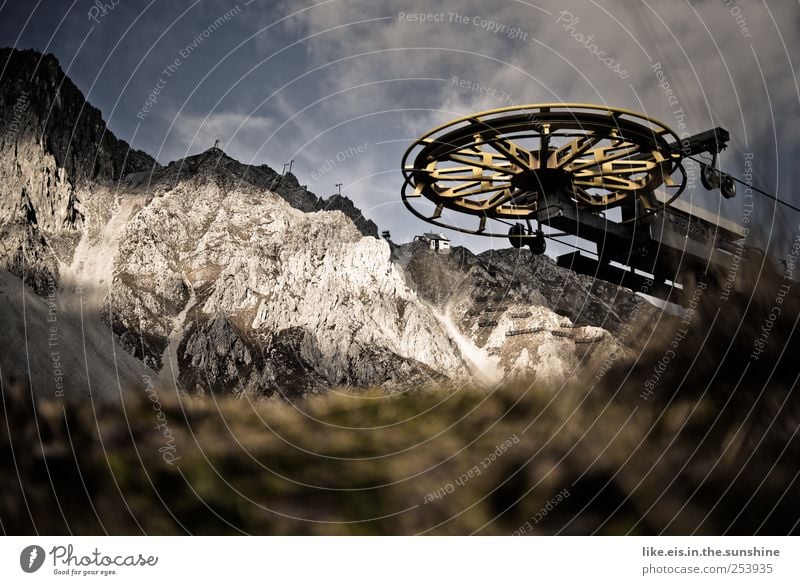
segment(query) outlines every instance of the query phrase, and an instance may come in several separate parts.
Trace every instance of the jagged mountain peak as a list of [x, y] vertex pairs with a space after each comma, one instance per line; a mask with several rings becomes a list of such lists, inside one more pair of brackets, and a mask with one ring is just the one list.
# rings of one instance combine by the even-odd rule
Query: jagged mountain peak
[[24, 147], [32, 141], [55, 158], [57, 166], [65, 170], [67, 178], [74, 186], [89, 181], [116, 180], [128, 173], [160, 167], [152, 157], [141, 151], [133, 149], [124, 141], [119, 139], [108, 129], [100, 111], [89, 103], [82, 92], [63, 71], [56, 57], [51, 54], [44, 55], [36, 51], [0, 48], [0, 68], [3, 82], [0, 91], [0, 125], [3, 130], [0, 140], [0, 148]]
[[178, 159], [161, 168], [132, 174], [125, 178], [126, 185], [133, 188], [150, 187], [159, 187], [169, 189], [183, 181], [192, 181], [198, 184], [212, 182], [225, 190], [242, 189], [275, 192], [284, 198], [294, 207], [303, 211], [316, 211], [319, 207], [319, 198], [299, 184], [296, 178], [291, 174], [281, 175], [265, 164], [259, 165], [251, 165], [243, 163], [231, 157], [218, 147], [212, 147], [204, 151]]
[[[41, 199], [49, 201], [56, 197], [73, 205], [63, 216], [81, 217], [74, 207], [73, 189], [92, 182], [123, 181], [125, 188], [137, 190], [155, 187], [170, 188], [181, 181], [214, 182], [223, 190], [241, 188], [275, 192], [300, 211], [339, 210], [352, 220], [362, 234], [377, 237], [377, 226], [365, 218], [347, 197], [338, 196], [323, 200], [310, 191], [290, 172], [280, 174], [265, 164], [249, 165], [236, 160], [217, 147], [174, 161], [163, 167], [148, 154], [131, 148], [108, 129], [100, 111], [89, 103], [81, 91], [65, 74], [55, 56], [34, 51], [0, 48], [0, 65], [3, 82], [0, 96], [0, 150], [7, 149], [15, 154], [6, 160], [15, 159], [18, 152], [23, 151], [29, 159], [32, 149], [42, 150], [43, 155], [52, 157], [52, 163], [42, 160], [28, 160], [30, 166], [49, 165], [49, 175], [60, 175], [46, 184], [58, 182], [64, 185], [59, 195], [44, 192]], [[22, 209], [29, 195], [20, 184], [20, 202], [13, 205]], [[50, 220], [52, 228], [63, 222], [60, 216]], [[60, 208], [60, 204], [47, 203], [46, 208]], [[7, 170], [12, 174], [15, 164]]]
[[378, 226], [371, 220], [367, 219], [357, 207], [352, 200], [347, 197], [337, 193], [332, 195], [326, 199], [320, 200], [319, 205], [320, 209], [330, 211], [337, 210], [342, 212], [351, 219], [362, 234], [378, 237]]
[[325, 211], [340, 211], [350, 218], [362, 235], [378, 237], [378, 229], [375, 223], [367, 219], [349, 198], [337, 193], [326, 199], [322, 199], [302, 185], [294, 174], [287, 172], [282, 175], [266, 164], [254, 165], [245, 164], [231, 157], [220, 148], [215, 146], [201, 152], [173, 161], [161, 168], [129, 174], [123, 181], [126, 187], [135, 190], [170, 190], [182, 182], [190, 181], [199, 186], [208, 183], [215, 183], [222, 191], [249, 190], [275, 193], [288, 202], [291, 206], [304, 212]]

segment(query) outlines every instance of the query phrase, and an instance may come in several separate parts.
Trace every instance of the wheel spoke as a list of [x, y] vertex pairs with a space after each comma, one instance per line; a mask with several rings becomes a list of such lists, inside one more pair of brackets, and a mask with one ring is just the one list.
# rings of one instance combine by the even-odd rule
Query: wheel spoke
[[[462, 192], [463, 186], [457, 189], [451, 188], [446, 189], [437, 193], [438, 196], [442, 198], [466, 198], [485, 193], [489, 193], [503, 190], [508, 188], [510, 184], [504, 185], [494, 185], [467, 192]], [[478, 183], [474, 181], [473, 185], [477, 185]]]
[[583, 154], [592, 147], [602, 140], [602, 137], [595, 135], [590, 136], [581, 136], [574, 139], [559, 148], [550, 154], [550, 158], [547, 165], [556, 168], [561, 168], [568, 164]]
[[538, 167], [540, 168], [547, 167], [550, 156], [550, 124], [544, 124], [540, 138], [538, 158], [539, 162]]
[[613, 145], [600, 147], [589, 151], [593, 158], [591, 159], [577, 159], [574, 164], [565, 165], [565, 169], [571, 172], [574, 172], [596, 166], [633, 155], [639, 152], [639, 147], [628, 142], [624, 142], [619, 145]]
[[511, 190], [507, 188], [499, 192], [495, 195], [491, 197], [486, 199], [483, 203], [484, 209], [493, 209], [502, 204], [508, 201], [512, 198]]
[[622, 177], [605, 175], [601, 175], [579, 176], [576, 175], [574, 182], [575, 185], [586, 187], [593, 187], [617, 190], [623, 190], [632, 191], [644, 188], [644, 181], [635, 181]]
[[627, 160], [625, 161], [609, 161], [602, 164], [601, 169], [601, 174], [608, 175], [622, 176], [640, 173], [648, 173], [656, 167], [656, 163], [648, 160]]
[[[459, 154], [448, 154], [448, 160], [466, 165], [470, 165], [472, 167], [476, 167], [489, 170], [498, 171], [506, 171], [512, 169], [512, 165], [506, 161], [506, 165], [499, 165], [488, 162], [483, 162], [475, 160], [471, 160]], [[492, 153], [485, 153], [494, 156]]]
[[489, 142], [492, 147], [522, 170], [526, 170], [534, 168], [535, 155], [523, 147], [512, 141], [507, 139], [498, 139]]
[[479, 180], [482, 182], [496, 182], [503, 181], [508, 182], [510, 179], [510, 173], [496, 173], [492, 175], [465, 175], [441, 176], [437, 173], [431, 173], [431, 178], [441, 181], [472, 181]]
[[443, 175], [452, 173], [463, 172], [471, 172], [475, 171], [475, 167], [471, 165], [464, 165], [462, 166], [444, 167], [438, 166], [431, 170], [431, 176], [436, 175], [435, 178], [439, 178]]
[[579, 199], [588, 205], [595, 207], [602, 207], [606, 208], [616, 203], [618, 203], [628, 198], [629, 194], [627, 192], [613, 191], [609, 193], [602, 193], [594, 194], [590, 193], [581, 187], [575, 186], [575, 192]]

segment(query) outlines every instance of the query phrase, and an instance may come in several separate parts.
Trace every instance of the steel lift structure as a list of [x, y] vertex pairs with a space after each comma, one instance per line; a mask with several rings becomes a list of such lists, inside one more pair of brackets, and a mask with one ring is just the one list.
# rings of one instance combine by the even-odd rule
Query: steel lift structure
[[535, 255], [545, 253], [547, 238], [573, 236], [594, 244], [595, 251], [574, 246], [578, 251], [557, 257], [558, 265], [667, 300], [680, 302], [684, 289], [698, 273], [726, 273], [746, 233], [738, 224], [679, 199], [687, 184], [686, 158], [705, 153], [712, 157], [711, 164], [701, 164], [700, 181], [706, 189], [719, 189], [724, 199], [735, 196], [735, 180], [716, 168], [717, 155], [728, 145], [729, 133], [720, 127], [681, 140], [673, 130], [653, 118], [628, 110], [588, 104], [557, 103], [515, 106], [486, 111], [459, 118], [429, 131], [407, 149], [402, 164], [404, 179], [401, 198], [411, 213], [431, 224], [469, 234], [507, 238], [516, 249], [527, 245]]

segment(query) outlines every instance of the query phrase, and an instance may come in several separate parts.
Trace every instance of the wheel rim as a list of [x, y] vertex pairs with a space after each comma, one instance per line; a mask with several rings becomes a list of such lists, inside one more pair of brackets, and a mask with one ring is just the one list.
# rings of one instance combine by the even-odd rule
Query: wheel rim
[[[678, 197], [687, 183], [681, 157], [672, 147], [680, 142], [674, 131], [656, 120], [628, 110], [583, 104], [537, 104], [497, 109], [466, 116], [433, 129], [412, 144], [403, 157], [404, 182], [401, 194], [406, 207], [419, 218], [438, 226], [479, 235], [504, 236], [491, 228], [493, 223], [534, 218], [537, 210], [537, 195], [559, 184], [580, 208], [594, 212], [636, 202], [637, 213], [623, 222], [635, 221], [660, 210]], [[667, 192], [663, 204], [655, 204], [651, 193], [660, 188]], [[469, 225], [459, 225], [454, 219], [472, 215]]]

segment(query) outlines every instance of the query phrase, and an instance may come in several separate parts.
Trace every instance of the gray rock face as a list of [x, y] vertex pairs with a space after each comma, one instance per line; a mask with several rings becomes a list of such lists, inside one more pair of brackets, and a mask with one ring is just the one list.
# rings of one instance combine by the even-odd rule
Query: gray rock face
[[320, 201], [320, 208], [329, 211], [337, 210], [342, 212], [352, 220], [356, 227], [363, 235], [378, 238], [378, 229], [376, 224], [372, 221], [365, 218], [361, 212], [353, 203], [349, 198], [338, 194], [333, 194], [327, 199]]
[[64, 73], [55, 57], [50, 54], [44, 55], [32, 50], [21, 51], [8, 48], [0, 48], [0, 60], [5, 66], [3, 73], [3, 89], [0, 93], [0, 122], [3, 132], [0, 148], [23, 154], [30, 151], [25, 141], [31, 138], [54, 159], [55, 167], [63, 171], [62, 178], [53, 177], [54, 182], [67, 180], [73, 185], [99, 180], [115, 180], [127, 173], [150, 169], [159, 166], [152, 157], [141, 151], [131, 149], [127, 143], [118, 139], [108, 130], [99, 110], [87, 102], [81, 92]]
[[651, 320], [656, 312], [654, 307], [630, 291], [558, 267], [550, 257], [533, 255], [526, 249], [492, 250], [475, 255], [465, 248], [455, 247], [448, 256], [437, 254], [419, 242], [395, 247], [393, 252], [396, 262], [403, 267], [411, 286], [448, 321], [453, 338], [459, 339], [460, 350], [469, 361], [473, 375], [486, 383], [517, 379], [529, 381], [537, 378], [552, 383], [592, 371], [618, 347], [615, 337], [628, 322], [627, 317], [633, 313], [643, 320]]
[[59, 277], [59, 263], [69, 259], [85, 226], [86, 202], [96, 184], [108, 184], [129, 172], [141, 171], [159, 166], [149, 155], [131, 148], [108, 131], [99, 111], [88, 103], [78, 88], [64, 74], [54, 56], [35, 52], [0, 49], [0, 60], [5, 66], [0, 95], [0, 233], [3, 243], [0, 247], [0, 268], [7, 268], [42, 295], [45, 291], [42, 284]]
[[[362, 236], [349, 219], [339, 211], [301, 212], [276, 195], [243, 180], [232, 186], [225, 170], [218, 174], [212, 168], [174, 183], [165, 176], [149, 183], [149, 202], [127, 225], [115, 262], [112, 292], [104, 305], [113, 328], [132, 350], [154, 369], [161, 369], [168, 358], [183, 385], [209, 391], [295, 394], [325, 387], [391, 385], [395, 381], [445, 372], [457, 375], [464, 369], [457, 351], [430, 308], [418, 298], [391, 261], [388, 243]], [[170, 334], [181, 338], [173, 355], [168, 351]], [[296, 390], [276, 383], [294, 377]]]
[[80, 295], [57, 289], [53, 281], [47, 282], [48, 292], [43, 298], [35, 294], [16, 277], [4, 270], [0, 270], [0, 369], [5, 390], [9, 382], [23, 381], [25, 388], [44, 398], [76, 398], [108, 401], [117, 399], [124, 393], [143, 391], [146, 379], [154, 379], [156, 374], [142, 363], [115, 345], [112, 333], [92, 311], [80, 311]]

